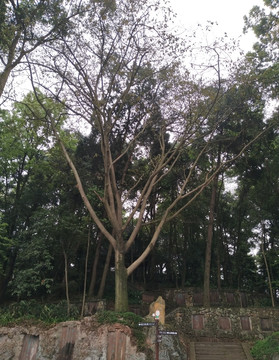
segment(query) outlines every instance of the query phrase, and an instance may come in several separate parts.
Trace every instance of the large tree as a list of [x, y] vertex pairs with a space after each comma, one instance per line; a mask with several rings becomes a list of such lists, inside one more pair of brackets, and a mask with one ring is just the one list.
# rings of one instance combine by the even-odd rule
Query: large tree
[[[249, 141], [240, 146], [237, 154], [231, 157], [222, 156], [222, 161], [205, 170], [201, 164], [205, 154], [215, 143], [215, 132], [227, 118], [217, 118], [213, 126], [209, 121], [209, 116], [225, 91], [229, 91], [232, 84], [221, 81], [219, 69], [217, 81], [212, 80], [212, 87], [216, 89], [215, 95], [206, 90], [202, 81], [193, 81], [186, 70], [177, 61], [186, 48], [169, 32], [167, 21], [171, 14], [167, 8], [162, 8], [157, 1], [120, 1], [91, 2], [82, 23], [78, 23], [70, 36], [47, 48], [43, 63], [39, 59], [30, 61], [30, 70], [37, 63], [37, 73], [31, 71], [34, 85], [43, 86], [49, 95], [62, 102], [74, 127], [89, 126], [100, 147], [102, 164], [96, 182], [102, 181], [102, 188], [95, 187], [96, 200], [92, 203], [88, 196], [87, 183], [82, 181], [81, 174], [66, 148], [56, 126], [57, 119], [38, 96], [45, 111], [45, 121], [51, 128], [75, 177], [79, 192], [94, 222], [113, 247], [115, 256], [115, 309], [119, 311], [127, 310], [128, 304], [127, 279], [152, 251], [166, 222], [174, 218], [193, 201], [224, 167], [248, 147]], [[161, 197], [160, 188], [186, 150], [188, 159], [181, 163], [181, 177], [174, 183], [173, 198]], [[150, 225], [148, 242], [138, 257], [129, 262], [126, 255], [137, 240], [141, 229]], [[100, 206], [105, 210], [106, 221], [97, 214]], [[242, 132], [242, 125], [233, 133], [236, 139]], [[47, 87], [38, 75], [47, 74]], [[257, 134], [252, 141], [257, 139]]]

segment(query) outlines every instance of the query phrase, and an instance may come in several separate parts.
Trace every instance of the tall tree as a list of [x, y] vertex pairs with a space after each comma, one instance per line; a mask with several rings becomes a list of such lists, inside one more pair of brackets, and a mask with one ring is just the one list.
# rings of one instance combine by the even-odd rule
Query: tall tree
[[[6, 246], [5, 262], [3, 262], [0, 278], [0, 297], [3, 301], [9, 282], [14, 276], [14, 270], [17, 260], [18, 253], [22, 254], [22, 248], [28, 249], [28, 243], [32, 242], [33, 233], [39, 234], [40, 232], [34, 224], [32, 219], [37, 216], [38, 222], [43, 222], [37, 212], [47, 204], [51, 207], [58, 191], [54, 180], [63, 177], [61, 170], [61, 163], [57, 164], [56, 176], [53, 175], [54, 169], [50, 164], [51, 157], [49, 151], [53, 146], [53, 142], [48, 136], [48, 131], [41, 123], [41, 107], [36, 100], [34, 94], [28, 94], [21, 103], [15, 103], [12, 112], [1, 111], [0, 128], [1, 149], [0, 162], [0, 170], [1, 174], [0, 185], [0, 199], [1, 219], [6, 225], [7, 237], [11, 242], [10, 247]], [[28, 256], [32, 257], [32, 250], [28, 253], [25, 249], [25, 257], [21, 256], [22, 262], [28, 265]], [[38, 236], [34, 242], [34, 248], [43, 244], [43, 237]], [[50, 200], [50, 184], [54, 184], [55, 189]], [[60, 106], [57, 115], [62, 110]], [[67, 137], [71, 142], [72, 137]], [[51, 250], [46, 246], [47, 251]], [[53, 106], [52, 111], [56, 111]], [[69, 198], [69, 192], [66, 197]]]
[[[253, 67], [255, 82], [264, 89], [266, 98], [278, 100], [278, 88], [279, 69], [278, 64], [279, 34], [278, 30], [279, 22], [279, 5], [277, 0], [264, 0], [265, 9], [255, 5], [245, 19], [246, 25], [246, 29], [252, 29], [257, 37], [257, 41], [253, 47], [253, 51], [247, 54], [247, 58]], [[277, 252], [276, 248], [277, 236], [277, 231], [278, 225], [273, 214], [277, 212], [277, 207], [274, 203], [278, 197], [277, 187], [278, 175], [274, 160], [278, 156], [274, 153], [273, 155], [265, 157], [269, 152], [273, 152], [276, 147], [277, 140], [273, 141], [272, 136], [268, 138], [268, 146], [264, 147], [264, 159], [261, 153], [258, 154], [259, 160], [257, 172], [259, 173], [259, 181], [255, 182], [255, 189], [257, 189], [253, 197], [257, 207], [257, 211], [261, 211], [262, 219], [258, 219], [259, 229], [265, 229], [264, 233], [260, 230], [261, 236], [267, 244], [270, 239], [270, 245], [266, 244], [262, 244], [262, 255], [266, 264], [264, 272], [269, 273], [268, 266], [277, 268], [276, 262], [272, 261], [267, 265], [268, 253]], [[271, 100], [269, 109], [275, 111], [273, 116], [278, 132], [278, 108]], [[269, 158], [270, 164], [266, 164], [265, 158]], [[271, 270], [269, 276], [269, 282], [271, 282], [272, 272]], [[265, 194], [263, 203], [262, 197], [258, 194]], [[261, 192], [258, 191], [261, 187]]]
[[[1, 150], [0, 162], [1, 180], [0, 186], [1, 192], [0, 203], [3, 221], [7, 224], [7, 237], [13, 241], [14, 245], [7, 249], [6, 260], [3, 265], [3, 270], [0, 277], [0, 298], [3, 299], [8, 283], [12, 276], [17, 253], [17, 244], [22, 232], [28, 225], [28, 220], [33, 210], [40, 202], [38, 198], [30, 207], [24, 197], [28, 189], [29, 182], [32, 171], [36, 167], [41, 154], [42, 147], [47, 144], [43, 135], [39, 135], [40, 130], [37, 122], [32, 124], [28, 123], [27, 109], [20, 105], [16, 105], [12, 114], [4, 110], [1, 115], [0, 126]], [[30, 103], [32, 97], [26, 96], [26, 103]]]
[[[120, 1], [93, 2], [83, 22], [77, 25], [70, 39], [65, 39], [53, 47], [49, 47], [45, 57], [50, 56], [48, 66], [38, 60], [37, 64], [48, 76], [48, 94], [63, 102], [76, 127], [80, 126], [84, 120], [94, 132], [100, 145], [102, 162], [102, 191], [95, 189], [99, 203], [91, 203], [79, 172], [64, 144], [55, 123], [56, 119], [43, 103], [46, 121], [49, 123], [75, 177], [80, 194], [93, 220], [114, 249], [115, 273], [115, 308], [119, 311], [127, 310], [128, 303], [127, 280], [134, 270], [143, 262], [153, 249], [167, 220], [173, 219], [196, 198], [213, 179], [223, 166], [234, 157], [224, 158], [222, 162], [204, 172], [200, 172], [198, 165], [203, 156], [213, 144], [216, 127], [210, 127], [207, 118], [223, 93], [217, 91], [214, 97], [201, 90], [204, 84], [192, 81], [187, 71], [178, 65], [179, 52], [185, 50], [174, 36], [167, 31], [167, 20], [171, 15], [168, 9], [161, 7], [158, 1]], [[183, 177], [176, 183], [175, 197], [171, 200], [153, 196], [164, 180], [172, 171], [183, 152], [186, 148], [194, 150], [188, 160], [182, 166]], [[151, 230], [149, 241], [139, 256], [129, 263], [126, 255], [130, 250], [142, 228], [149, 225]], [[96, 210], [100, 205], [104, 209], [109, 225], [101, 219]], [[242, 130], [241, 126], [234, 134], [237, 138]], [[237, 156], [249, 145], [245, 143], [244, 148], [240, 147]], [[221, 87], [221, 82], [217, 80], [215, 88]], [[38, 80], [33, 73], [33, 81], [36, 85]], [[57, 85], [57, 75], [61, 80]], [[164, 201], [166, 206], [158, 206]], [[165, 11], [160, 15], [156, 15], [160, 11]], [[41, 78], [40, 85], [44, 87]]]
[[[204, 306], [210, 307], [210, 289], [211, 267], [211, 261], [214, 233], [217, 224], [216, 220], [216, 216], [218, 205], [219, 192], [223, 183], [218, 181], [228, 169], [236, 161], [231, 161], [227, 162], [227, 166], [220, 169], [220, 164], [225, 161], [234, 158], [245, 144], [249, 144], [264, 126], [263, 120], [264, 116], [263, 110], [264, 106], [264, 100], [262, 100], [261, 93], [258, 88], [254, 86], [252, 82], [247, 81], [233, 85], [217, 102], [208, 117], [208, 126], [213, 134], [210, 149], [206, 152], [205, 157], [207, 160], [207, 167], [221, 170], [216, 174], [211, 186], [211, 193], [209, 206], [207, 240], [206, 247], [204, 277]], [[213, 93], [213, 98], [216, 91], [223, 92], [225, 87], [215, 89], [210, 88], [204, 90]]]
[[279, 20], [278, 10], [279, 8], [278, 1], [274, 0], [264, 0], [265, 9], [255, 5], [251, 10], [248, 16], [245, 17], [245, 30], [249, 29], [253, 30], [258, 40], [253, 47], [253, 51], [248, 53], [247, 57], [252, 64], [255, 79], [258, 83], [258, 85], [264, 88], [266, 92], [268, 91], [271, 96], [277, 99], [278, 97], [278, 75], [279, 69], [278, 62], [279, 36], [278, 32]]

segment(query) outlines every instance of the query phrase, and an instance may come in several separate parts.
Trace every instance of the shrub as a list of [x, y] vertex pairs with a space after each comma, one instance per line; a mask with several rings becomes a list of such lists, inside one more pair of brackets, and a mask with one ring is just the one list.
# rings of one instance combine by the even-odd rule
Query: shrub
[[14, 323], [19, 323], [23, 321], [30, 320], [35, 322], [40, 321], [44, 323], [49, 324], [70, 320], [79, 319], [79, 312], [77, 307], [73, 306], [71, 307], [69, 317], [67, 311], [67, 301], [62, 301], [58, 303], [48, 304], [42, 304], [34, 300], [23, 300], [17, 303], [14, 303], [0, 310], [0, 325], [5, 326]]
[[146, 336], [143, 330], [143, 329], [138, 326], [138, 323], [143, 321], [142, 317], [134, 313], [130, 312], [121, 313], [112, 311], [102, 311], [104, 312], [97, 313], [97, 319], [100, 324], [105, 324], [120, 323], [124, 325], [128, 326], [132, 329], [132, 333], [137, 344], [138, 350], [142, 351], [146, 350], [145, 349]]
[[132, 328], [137, 328], [138, 326], [137, 324], [143, 320], [142, 317], [131, 312], [123, 312], [125, 313], [110, 311], [102, 311], [104, 312], [97, 313], [97, 319], [100, 324], [105, 324], [120, 323], [124, 325], [126, 325]]
[[275, 332], [270, 336], [262, 340], [256, 342], [251, 351], [252, 357], [256, 360], [272, 360], [272, 356], [275, 354], [279, 354], [279, 332]]

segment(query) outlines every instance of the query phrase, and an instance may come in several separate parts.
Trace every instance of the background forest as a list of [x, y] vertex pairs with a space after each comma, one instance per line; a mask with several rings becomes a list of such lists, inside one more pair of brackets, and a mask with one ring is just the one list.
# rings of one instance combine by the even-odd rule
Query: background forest
[[171, 25], [174, 15], [163, 1], [149, 0], [62, 1], [54, 0], [2, 0], [0, 5], [0, 302], [32, 298], [41, 299], [67, 299], [114, 298], [116, 311], [125, 311], [135, 294], [135, 288], [150, 290], [171, 287], [203, 287], [205, 305], [209, 305], [209, 288], [232, 289], [265, 294], [269, 304], [275, 305], [279, 297], [279, 168], [278, 100], [279, 6], [276, 0], [264, 0], [265, 9], [254, 7], [245, 20], [246, 30], [253, 29], [258, 39], [253, 51], [233, 60], [231, 54], [238, 45], [224, 38], [198, 48], [194, 34], [180, 36]]

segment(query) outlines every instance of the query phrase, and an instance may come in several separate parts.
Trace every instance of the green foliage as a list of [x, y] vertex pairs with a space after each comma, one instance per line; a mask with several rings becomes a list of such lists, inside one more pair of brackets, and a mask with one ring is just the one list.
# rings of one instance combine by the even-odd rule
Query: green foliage
[[143, 329], [138, 326], [138, 323], [143, 321], [142, 317], [131, 312], [123, 312], [125, 313], [110, 311], [105, 311], [97, 313], [97, 319], [100, 324], [108, 324], [119, 323], [130, 327], [132, 330], [133, 335], [136, 340], [137, 344], [138, 350], [143, 351], [145, 348], [146, 335], [143, 331]]
[[142, 328], [134, 328], [133, 331], [133, 335], [135, 338], [137, 343], [137, 347], [139, 351], [143, 351], [147, 349], [145, 349], [146, 337], [145, 333], [144, 333]]
[[5, 312], [7, 311], [0, 310], [0, 325], [2, 326], [6, 326], [14, 323], [15, 321], [15, 320], [11, 313], [9, 312]]
[[[0, 222], [0, 275], [3, 275], [4, 271], [3, 264], [7, 261], [8, 257], [8, 253], [14, 244], [14, 241], [11, 239], [7, 237], [7, 224], [3, 223]], [[1, 222], [1, 218], [0, 220]]]
[[53, 268], [53, 256], [51, 255], [46, 242], [39, 238], [34, 237], [30, 242], [25, 242], [22, 246], [18, 254], [16, 267], [14, 273], [14, 277], [10, 284], [11, 294], [17, 296], [18, 299], [28, 297], [37, 294], [50, 293], [53, 280], [50, 275]]
[[124, 325], [126, 325], [133, 328], [138, 326], [136, 325], [143, 320], [142, 317], [131, 312], [127, 312], [121, 313], [123, 312], [106, 311], [104, 311], [97, 314], [97, 319], [99, 323], [103, 324], [107, 324], [120, 323]]
[[279, 22], [278, 9], [278, 0], [264, 0], [265, 8], [260, 8], [258, 5], [253, 7], [250, 12], [249, 17], [245, 17], [246, 29], [252, 29], [254, 32], [258, 40], [253, 47], [254, 52], [248, 53], [248, 58], [252, 63], [252, 73], [257, 76], [256, 80], [263, 85], [266, 93], [269, 91], [271, 96], [277, 99], [278, 97], [278, 58], [277, 56], [279, 43], [278, 38], [278, 26]]
[[142, 292], [138, 290], [134, 289], [128, 289], [128, 293], [129, 303], [132, 304], [140, 304], [141, 302], [142, 296]]
[[70, 312], [68, 316], [67, 309], [67, 302], [65, 301], [61, 301], [60, 303], [54, 304], [44, 305], [41, 313], [39, 319], [47, 323], [60, 322], [64, 321], [69, 320], [79, 319], [80, 313], [78, 308], [74, 306], [70, 306]]
[[271, 360], [274, 354], [279, 354], [279, 332], [275, 332], [277, 333], [274, 333], [270, 336], [264, 339], [257, 342], [253, 347], [251, 351], [252, 357], [256, 360]]
[[[29, 46], [34, 45], [38, 42], [43, 43], [52, 40], [61, 32], [66, 33], [68, 26], [66, 13], [60, 0], [51, 0], [47, 2], [43, 1], [22, 1], [12, 4], [15, 6], [12, 6], [10, 1], [2, 0], [0, 7], [0, 54], [10, 51], [12, 52], [12, 46], [23, 43], [21, 50], [23, 50], [26, 45], [26, 52]], [[50, 30], [49, 26], [52, 26], [52, 33]]]
[[[37, 91], [36, 95], [29, 92], [20, 103], [15, 103], [12, 111], [0, 111], [0, 141], [1, 145], [0, 168], [0, 207], [3, 214], [0, 220], [0, 275], [9, 281], [9, 294], [20, 299], [42, 296], [51, 291], [54, 276], [53, 269], [61, 264], [61, 242], [59, 237], [62, 233], [67, 240], [72, 236], [77, 240], [76, 234], [80, 221], [76, 209], [80, 203], [77, 199], [76, 192], [71, 177], [66, 175], [69, 171], [64, 160], [51, 139], [48, 124], [46, 120], [46, 112], [59, 120], [61, 126], [64, 118], [61, 114], [63, 106], [45, 98], [41, 92]], [[64, 146], [74, 151], [76, 138], [72, 136], [68, 136]], [[67, 203], [62, 211], [58, 204], [64, 204], [67, 198]], [[66, 226], [71, 226], [71, 229], [67, 232]], [[39, 102], [45, 106], [42, 108]], [[72, 200], [73, 206], [69, 205]], [[59, 267], [59, 272], [63, 274]]]
[[27, 301], [23, 300], [21, 301], [10, 305], [6, 307], [0, 308], [0, 326], [5, 326], [10, 324], [19, 323], [28, 320], [35, 322], [40, 321], [47, 324], [57, 323], [60, 322], [77, 319], [79, 318], [79, 311], [77, 307], [71, 306], [69, 316], [67, 313], [67, 301], [62, 301], [55, 304], [42, 304], [34, 300]]

